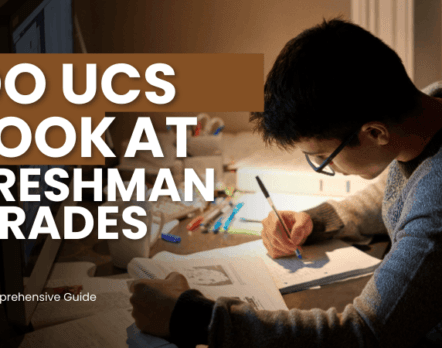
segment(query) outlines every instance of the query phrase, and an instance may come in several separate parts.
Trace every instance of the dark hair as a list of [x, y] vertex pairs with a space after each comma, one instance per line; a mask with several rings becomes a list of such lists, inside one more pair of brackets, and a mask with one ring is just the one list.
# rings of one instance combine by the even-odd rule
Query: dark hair
[[[419, 92], [408, 76], [399, 56], [389, 47], [379, 39], [364, 29], [347, 21], [336, 18], [322, 23], [303, 32], [287, 43], [280, 53], [267, 77], [265, 85], [265, 111], [251, 113], [250, 121], [255, 122], [255, 130], [261, 132], [266, 143], [275, 143], [283, 147], [293, 147], [302, 138], [330, 139], [335, 138], [343, 140], [351, 133], [369, 121], [400, 122], [405, 114], [416, 106]], [[359, 144], [357, 136], [350, 146]]]

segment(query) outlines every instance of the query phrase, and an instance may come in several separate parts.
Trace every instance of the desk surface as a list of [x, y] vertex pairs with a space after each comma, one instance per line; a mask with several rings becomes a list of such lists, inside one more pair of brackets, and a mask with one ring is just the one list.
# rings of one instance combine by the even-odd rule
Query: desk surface
[[[327, 285], [320, 288], [301, 291], [285, 295], [283, 297], [289, 309], [294, 308], [305, 309], [318, 308], [326, 310], [334, 306], [338, 312], [342, 312], [347, 304], [352, 303], [353, 299], [358, 296], [371, 276], [364, 276], [359, 278], [339, 282]], [[152, 256], [161, 251], [167, 251], [183, 255], [223, 247], [232, 246], [259, 239], [258, 236], [234, 234], [202, 234], [198, 232], [188, 232], [185, 227], [189, 219], [180, 222], [179, 228], [173, 232], [181, 237], [181, 242], [176, 244], [166, 242], [159, 239], [151, 249]], [[126, 271], [113, 266], [106, 240], [97, 240], [97, 225], [89, 237], [79, 240], [65, 240], [61, 246], [56, 262], [64, 262], [87, 261], [95, 263], [97, 267], [96, 276], [100, 277], [126, 273]], [[388, 236], [377, 236], [370, 245], [366, 246], [363, 251], [378, 258], [382, 258], [388, 248], [389, 242]], [[0, 306], [0, 342], [4, 339], [10, 339], [20, 341], [20, 337], [7, 324], [2, 304]], [[98, 203], [85, 201], [80, 204], [90, 210], [96, 222]], [[74, 230], [82, 230], [84, 222], [80, 220], [74, 220]]]
[[[315, 308], [327, 309], [331, 307], [335, 307], [340, 312], [360, 294], [370, 276], [364, 276], [359, 278], [343, 281], [313, 289], [288, 294], [283, 296], [288, 308], [310, 309]], [[181, 243], [170, 243], [160, 239], [155, 243], [151, 250], [151, 257], [162, 250], [183, 255], [223, 247], [232, 246], [259, 239], [259, 236], [236, 234], [213, 233], [203, 234], [199, 232], [188, 232], [185, 227], [189, 219], [181, 221], [174, 234], [181, 236]], [[72, 240], [64, 241], [57, 258], [57, 262], [87, 261], [95, 263], [97, 267], [96, 276], [106, 276], [125, 273], [126, 271], [113, 266], [106, 240], [97, 240], [96, 227], [89, 237], [81, 240]], [[362, 250], [377, 258], [382, 258], [388, 248], [389, 242], [388, 236], [378, 236]], [[98, 205], [94, 202], [83, 202], [82, 205], [89, 209], [96, 218]], [[74, 224], [79, 224], [75, 228], [81, 229], [82, 221], [74, 221]]]

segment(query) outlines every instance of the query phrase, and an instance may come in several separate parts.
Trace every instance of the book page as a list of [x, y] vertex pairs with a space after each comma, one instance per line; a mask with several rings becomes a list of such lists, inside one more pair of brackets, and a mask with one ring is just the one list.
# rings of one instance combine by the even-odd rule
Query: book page
[[119, 309], [115, 310], [108, 310], [89, 317], [76, 320], [39, 330], [25, 335], [23, 340], [18, 348], [32, 348], [36, 347], [55, 348], [76, 348], [80, 347], [85, 348], [95, 348], [99, 347], [114, 348], [128, 347], [131, 348], [177, 348], [177, 346], [163, 339], [143, 333], [137, 327], [131, 314], [131, 310]]
[[[55, 348], [76, 348], [80, 347], [85, 348], [94, 348], [98, 347], [115, 348], [127, 347], [132, 348], [177, 348], [177, 346], [164, 339], [141, 332], [139, 328], [135, 325], [134, 320], [131, 314], [132, 309], [115, 309], [111, 310], [108, 308], [107, 310], [91, 316], [71, 321], [61, 324], [41, 329], [25, 335], [23, 340], [19, 346], [13, 344], [12, 346], [16, 348], [32, 348], [36, 347]], [[201, 348], [205, 346], [197, 346]]]
[[[115, 348], [127, 347], [127, 342], [128, 337], [127, 328], [135, 322], [131, 315], [131, 311], [122, 309], [118, 310], [109, 310], [108, 306], [108, 310], [99, 314], [62, 324], [53, 326], [27, 334], [25, 336], [19, 347], [24, 348], [42, 347], [49, 348], [76, 348], [80, 347], [85, 348], [94, 348], [98, 347]], [[160, 347], [152, 345], [147, 347]]]
[[180, 258], [180, 262], [168, 261], [163, 261], [141, 258], [136, 258], [131, 261], [128, 266], [129, 274], [134, 277], [142, 276], [145, 272], [159, 278], [164, 278], [171, 272], [175, 271], [183, 274], [186, 278], [190, 287], [199, 290], [207, 297], [214, 300], [221, 296], [234, 297], [249, 303], [256, 309], [278, 310], [279, 309], [286, 310], [287, 308], [281, 295], [275, 286], [262, 261], [260, 258], [246, 257], [230, 258], [217, 258], [186, 259]]
[[67, 301], [63, 300], [59, 301], [40, 302], [32, 317], [31, 321], [34, 329], [39, 329], [50, 326], [93, 315], [111, 309], [127, 309], [132, 308], [130, 301], [130, 293], [117, 291], [118, 292], [98, 293], [96, 295], [96, 301]]
[[128, 348], [178, 348], [177, 346], [161, 338], [149, 335], [144, 333], [133, 323], [132, 325], [127, 328], [127, 344]]
[[48, 280], [45, 286], [45, 290], [54, 288], [70, 286], [81, 285], [83, 293], [99, 294], [109, 292], [115, 292], [120, 291], [129, 293], [129, 288], [127, 285], [128, 279], [111, 279], [99, 277], [90, 277], [86, 278], [85, 277], [81, 278], [63, 278], [53, 279]]

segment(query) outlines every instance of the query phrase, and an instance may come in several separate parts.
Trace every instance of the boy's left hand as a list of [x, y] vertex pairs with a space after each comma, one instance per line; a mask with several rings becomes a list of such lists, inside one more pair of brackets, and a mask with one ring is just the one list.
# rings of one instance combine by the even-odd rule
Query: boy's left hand
[[145, 279], [134, 281], [129, 289], [133, 294], [130, 299], [133, 308], [132, 315], [138, 328], [142, 331], [149, 334], [167, 339], [170, 337], [169, 325], [173, 309], [180, 295], [190, 288], [187, 281], [184, 276], [176, 272], [171, 272], [164, 280], [156, 279], [155, 280]]

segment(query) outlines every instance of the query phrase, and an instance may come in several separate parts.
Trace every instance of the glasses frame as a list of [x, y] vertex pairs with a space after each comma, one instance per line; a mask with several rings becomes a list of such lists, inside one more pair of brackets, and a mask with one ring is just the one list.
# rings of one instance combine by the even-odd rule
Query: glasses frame
[[344, 147], [348, 145], [359, 132], [359, 129], [353, 133], [345, 140], [341, 143], [337, 149], [318, 166], [315, 165], [310, 159], [308, 154], [305, 154], [306, 159], [309, 164], [315, 172], [331, 176], [335, 176], [335, 171], [330, 166], [329, 169], [333, 172], [331, 173], [323, 171], [325, 167], [330, 164], [335, 157], [341, 152]]

